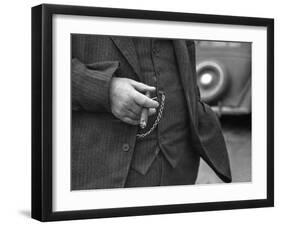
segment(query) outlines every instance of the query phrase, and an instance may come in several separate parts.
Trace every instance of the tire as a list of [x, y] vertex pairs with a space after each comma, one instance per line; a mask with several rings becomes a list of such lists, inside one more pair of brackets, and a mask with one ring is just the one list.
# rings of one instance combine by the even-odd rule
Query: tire
[[216, 101], [220, 98], [226, 89], [228, 85], [229, 82], [228, 75], [223, 65], [217, 62], [208, 60], [210, 61], [204, 61], [198, 64], [196, 68], [197, 74], [197, 83], [199, 87], [201, 95], [201, 99], [205, 102], [208, 103]]

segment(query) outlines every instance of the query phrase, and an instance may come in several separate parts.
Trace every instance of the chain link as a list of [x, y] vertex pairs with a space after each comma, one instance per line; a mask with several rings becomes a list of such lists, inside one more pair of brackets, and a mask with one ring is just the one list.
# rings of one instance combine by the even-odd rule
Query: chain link
[[142, 139], [152, 133], [155, 129], [159, 123], [161, 119], [164, 108], [165, 100], [165, 96], [163, 92], [158, 92], [162, 95], [161, 98], [161, 103], [159, 111], [156, 119], [152, 126], [146, 133], [138, 134], [136, 135], [137, 139]]

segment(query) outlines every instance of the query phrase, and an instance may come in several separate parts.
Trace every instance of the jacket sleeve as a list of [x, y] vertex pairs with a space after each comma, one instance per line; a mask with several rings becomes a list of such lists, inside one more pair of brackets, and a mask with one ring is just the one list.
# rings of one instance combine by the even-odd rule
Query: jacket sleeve
[[101, 112], [111, 112], [110, 108], [109, 91], [111, 78], [119, 67], [119, 61], [106, 61], [96, 62], [92, 64], [84, 64], [76, 58], [73, 58], [71, 64], [71, 84], [72, 106], [72, 110], [80, 111]]

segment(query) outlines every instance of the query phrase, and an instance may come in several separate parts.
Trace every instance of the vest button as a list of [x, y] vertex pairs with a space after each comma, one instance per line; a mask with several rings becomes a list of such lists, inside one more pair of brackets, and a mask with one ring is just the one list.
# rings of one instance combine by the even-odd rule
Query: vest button
[[123, 143], [122, 150], [126, 152], [129, 151], [129, 144], [125, 143], [124, 145]]

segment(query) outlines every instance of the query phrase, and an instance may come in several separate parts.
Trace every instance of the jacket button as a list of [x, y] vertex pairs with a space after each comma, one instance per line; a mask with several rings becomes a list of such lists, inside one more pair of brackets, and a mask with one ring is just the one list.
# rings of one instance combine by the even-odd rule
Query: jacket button
[[125, 143], [125, 145], [124, 143], [122, 147], [123, 151], [127, 151], [125, 152], [129, 151], [129, 144]]
[[159, 52], [160, 51], [156, 48], [155, 47], [152, 51], [154, 55], [157, 55]]

